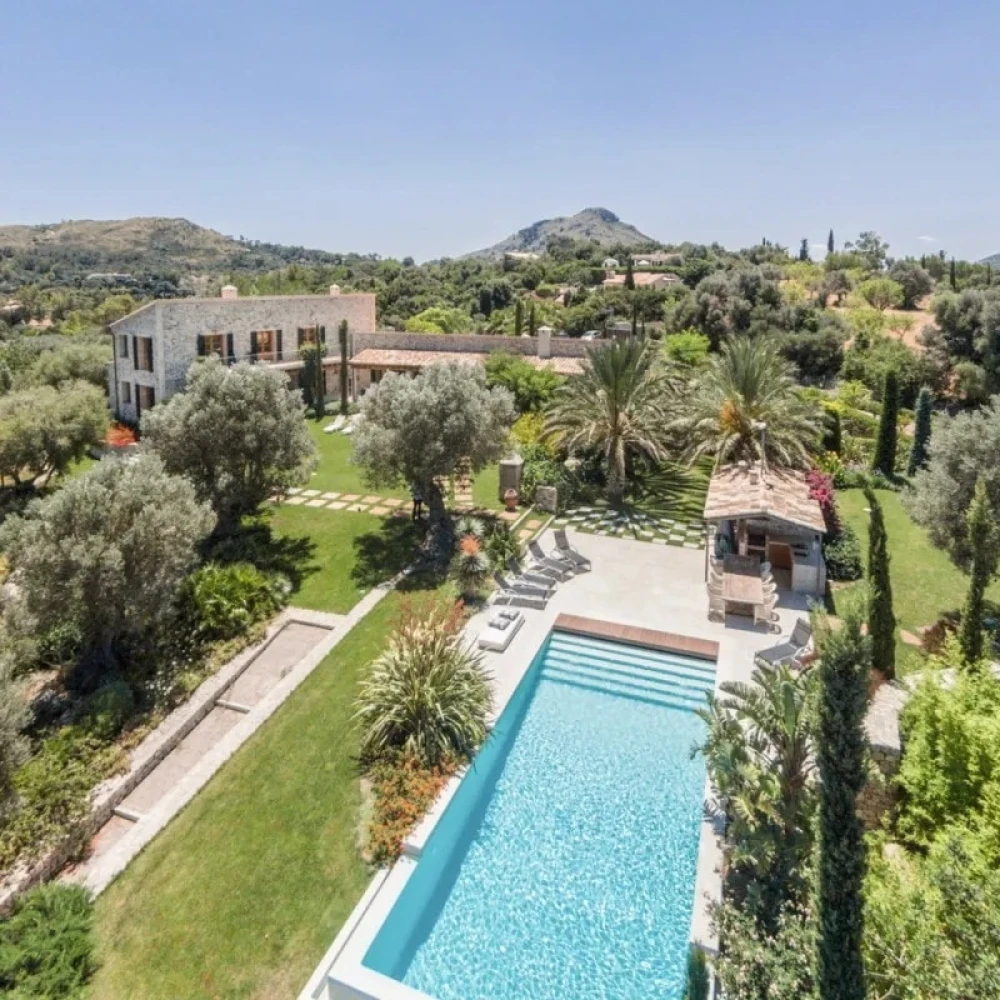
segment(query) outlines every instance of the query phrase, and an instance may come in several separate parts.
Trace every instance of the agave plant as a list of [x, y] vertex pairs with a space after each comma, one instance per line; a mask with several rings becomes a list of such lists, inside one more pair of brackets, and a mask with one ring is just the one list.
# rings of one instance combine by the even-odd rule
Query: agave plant
[[460, 538], [452, 565], [452, 574], [464, 598], [473, 598], [477, 597], [486, 580], [491, 568], [490, 560], [485, 551], [480, 538], [472, 534], [467, 534]]
[[373, 662], [362, 681], [355, 717], [361, 727], [361, 756], [367, 763], [399, 753], [413, 757], [430, 768], [449, 758], [466, 759], [483, 743], [487, 734], [487, 717], [492, 705], [491, 679], [478, 654], [468, 649], [462, 641], [460, 613], [454, 609], [441, 609], [405, 614], [383, 653]]

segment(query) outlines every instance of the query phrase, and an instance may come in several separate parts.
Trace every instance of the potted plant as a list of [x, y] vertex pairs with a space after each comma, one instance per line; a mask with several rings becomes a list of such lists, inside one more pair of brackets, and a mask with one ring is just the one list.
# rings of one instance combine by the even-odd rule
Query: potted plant
[[512, 512], [516, 510], [519, 497], [519, 493], [515, 488], [511, 487], [506, 490], [503, 495], [503, 500], [507, 511]]

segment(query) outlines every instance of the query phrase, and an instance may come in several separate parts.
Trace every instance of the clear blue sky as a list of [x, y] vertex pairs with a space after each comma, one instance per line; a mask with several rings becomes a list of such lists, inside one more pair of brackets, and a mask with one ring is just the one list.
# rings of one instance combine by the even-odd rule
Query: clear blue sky
[[601, 204], [660, 240], [719, 241], [734, 248], [768, 238], [794, 245], [803, 235], [820, 244], [833, 225], [839, 242], [868, 227], [880, 231], [898, 255], [941, 249], [972, 259], [1000, 250], [1000, 5], [982, 0], [851, 0], [822, 4], [799, 0], [623, 3], [557, 0], [355, 0], [199, 0], [28, 0], [4, 4], [0, 174], [0, 223], [167, 214], [256, 239], [426, 259], [484, 246], [533, 221]]

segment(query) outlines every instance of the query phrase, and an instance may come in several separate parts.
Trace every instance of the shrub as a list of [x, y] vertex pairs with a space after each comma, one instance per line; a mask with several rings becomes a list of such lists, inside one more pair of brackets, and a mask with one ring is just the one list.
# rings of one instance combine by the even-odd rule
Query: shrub
[[851, 581], [860, 579], [863, 574], [863, 567], [861, 546], [857, 536], [849, 525], [844, 524], [839, 534], [833, 537], [828, 537], [824, 543], [823, 552], [827, 570], [828, 579], [835, 581]]
[[522, 448], [540, 443], [544, 432], [545, 419], [543, 414], [535, 412], [522, 413], [515, 422], [511, 431], [513, 439]]
[[88, 813], [90, 792], [99, 781], [113, 773], [124, 762], [124, 754], [116, 747], [110, 746], [78, 727], [70, 726], [44, 741], [36, 754], [15, 773], [13, 783], [18, 802], [0, 834], [0, 869], [6, 868], [24, 854], [37, 855], [72, 831]]
[[493, 567], [502, 570], [510, 558], [519, 558], [521, 550], [519, 542], [507, 523], [498, 519], [491, 527], [485, 541], [485, 550]]
[[538, 486], [549, 485], [557, 487], [560, 505], [564, 506], [572, 500], [579, 490], [580, 486], [578, 477], [563, 463], [555, 459], [552, 452], [544, 445], [534, 445], [523, 448], [521, 454], [524, 461], [522, 472], [521, 496], [524, 501], [530, 503], [534, 501], [535, 493]]
[[705, 953], [700, 947], [692, 947], [688, 953], [687, 973], [684, 1000], [709, 1000], [710, 980]]
[[430, 768], [410, 755], [379, 762], [370, 770], [374, 800], [374, 809], [367, 835], [367, 853], [370, 861], [379, 866], [392, 864], [401, 853], [403, 839], [432, 805], [448, 780], [458, 770], [455, 759], [446, 758]]
[[130, 686], [126, 681], [119, 679], [106, 684], [100, 688], [87, 700], [84, 716], [87, 731], [101, 740], [112, 740], [118, 735], [135, 710], [135, 700]]
[[373, 762], [401, 752], [430, 767], [450, 757], [461, 760], [470, 756], [487, 737], [487, 717], [492, 701], [490, 680], [479, 655], [466, 648], [461, 635], [462, 607], [407, 608], [381, 655], [372, 663], [362, 681], [355, 717], [361, 728], [361, 759]]
[[199, 568], [187, 578], [182, 595], [182, 607], [200, 635], [207, 639], [223, 639], [234, 638], [252, 625], [271, 616], [283, 605], [285, 596], [282, 586], [249, 563], [218, 564], [210, 563]]
[[80, 887], [51, 884], [34, 889], [18, 900], [9, 919], [0, 923], [0, 994], [25, 1000], [72, 1000], [83, 995], [84, 988], [96, 969], [93, 953], [92, 922], [92, 904], [86, 891]]

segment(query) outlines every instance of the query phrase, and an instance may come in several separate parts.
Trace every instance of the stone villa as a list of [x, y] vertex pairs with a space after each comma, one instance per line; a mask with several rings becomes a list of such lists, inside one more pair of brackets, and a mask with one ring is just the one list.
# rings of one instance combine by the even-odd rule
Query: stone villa
[[304, 365], [299, 353], [303, 346], [317, 341], [327, 346], [324, 364], [328, 397], [338, 395], [341, 357], [337, 330], [344, 319], [348, 323], [349, 394], [355, 400], [388, 372], [415, 373], [434, 362], [449, 361], [483, 364], [491, 351], [502, 350], [527, 357], [531, 363], [564, 374], [577, 374], [587, 345], [570, 338], [553, 339], [548, 328], [539, 329], [539, 337], [503, 338], [495, 336], [410, 333], [377, 330], [375, 294], [342, 294], [335, 284], [328, 295], [240, 297], [233, 286], [224, 287], [220, 298], [157, 299], [112, 324], [113, 360], [109, 373], [111, 408], [119, 420], [136, 423], [143, 411], [183, 389], [186, 372], [199, 357], [220, 356], [228, 365], [244, 361], [267, 364], [284, 371], [296, 386]]

